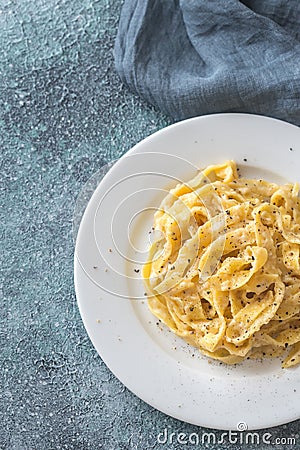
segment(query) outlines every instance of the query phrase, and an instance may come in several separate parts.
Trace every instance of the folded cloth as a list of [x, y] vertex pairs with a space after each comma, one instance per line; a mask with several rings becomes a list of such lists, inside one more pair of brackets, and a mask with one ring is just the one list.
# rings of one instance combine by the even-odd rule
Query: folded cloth
[[114, 52], [116, 69], [122, 80], [131, 90], [177, 120], [203, 114], [219, 112], [246, 112], [273, 116], [300, 125], [300, 0], [294, 0], [208, 0], [125, 0], [121, 14]]

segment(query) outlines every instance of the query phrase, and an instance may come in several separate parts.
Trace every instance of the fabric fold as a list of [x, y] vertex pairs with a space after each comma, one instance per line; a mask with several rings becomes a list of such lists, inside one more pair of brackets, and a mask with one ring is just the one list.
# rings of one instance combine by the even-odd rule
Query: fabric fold
[[249, 0], [245, 1], [229, 0], [222, 2], [215, 0], [208, 2], [196, 0], [125, 0], [121, 14], [114, 52], [116, 69], [122, 80], [131, 90], [175, 119], [181, 119], [203, 114], [219, 112], [245, 112], [263, 114], [283, 119], [300, 125], [300, 42], [299, 38], [300, 20], [300, 2], [294, 0], [283, 2], [277, 0], [263, 1]]

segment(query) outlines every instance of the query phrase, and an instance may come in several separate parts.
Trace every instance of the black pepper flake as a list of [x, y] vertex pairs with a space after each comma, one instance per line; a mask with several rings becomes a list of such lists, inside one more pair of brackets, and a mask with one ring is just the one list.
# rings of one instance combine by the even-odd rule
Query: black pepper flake
[[139, 273], [140, 270], [138, 269], [134, 269], [135, 274], [136, 273]]
[[243, 161], [246, 162], [247, 162], [247, 158], [244, 158]]

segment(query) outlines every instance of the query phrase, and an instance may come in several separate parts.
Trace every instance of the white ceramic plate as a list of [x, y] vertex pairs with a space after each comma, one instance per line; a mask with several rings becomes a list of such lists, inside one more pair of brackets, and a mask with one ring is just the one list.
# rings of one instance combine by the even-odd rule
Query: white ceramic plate
[[75, 260], [75, 286], [80, 311], [87, 331], [100, 356], [119, 380], [140, 398], [159, 410], [178, 419], [194, 424], [219, 429], [259, 429], [287, 423], [300, 417], [300, 367], [283, 370], [278, 359], [263, 361], [247, 361], [237, 366], [228, 366], [208, 359], [170, 332], [155, 319], [148, 310], [141, 278], [141, 269], [152, 237], [151, 228], [153, 214], [168, 188], [195, 175], [197, 169], [229, 159], [235, 159], [243, 175], [267, 179], [277, 182], [300, 181], [300, 128], [277, 120], [246, 114], [220, 114], [186, 120], [159, 131], [138, 144], [119, 160], [106, 175], [94, 193], [85, 212], [77, 238]]

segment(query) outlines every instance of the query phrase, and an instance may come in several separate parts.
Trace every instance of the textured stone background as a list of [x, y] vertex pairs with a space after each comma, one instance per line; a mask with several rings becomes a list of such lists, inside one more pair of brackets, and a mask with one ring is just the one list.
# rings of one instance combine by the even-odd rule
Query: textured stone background
[[[201, 433], [206, 430], [176, 421], [155, 410], [129, 392], [110, 372], [92, 347], [79, 316], [73, 286], [73, 259], [72, 218], [76, 198], [87, 180], [105, 163], [120, 156], [142, 138], [169, 124], [171, 120], [142, 102], [123, 87], [114, 71], [112, 51], [122, 0], [0, 0], [0, 81], [1, 223], [2, 258], [0, 342], [0, 448], [9, 450], [92, 449], [116, 450], [120, 449], [197, 448], [178, 444], [157, 444], [157, 434], [167, 427], [170, 432]], [[270, 430], [274, 436], [297, 437], [300, 421]], [[227, 448], [241, 449], [241, 444], [229, 444]], [[297, 448], [286, 445], [275, 448]], [[209, 448], [221, 448], [210, 444]]]

